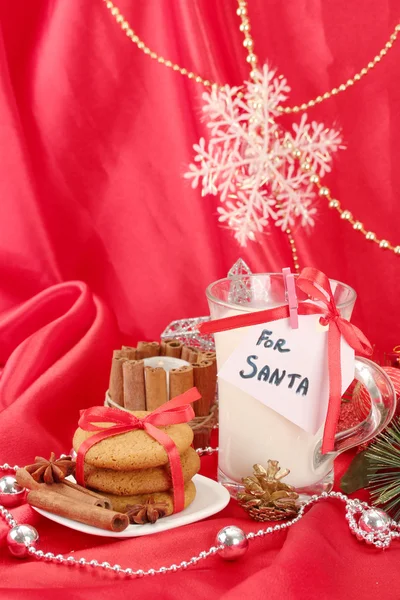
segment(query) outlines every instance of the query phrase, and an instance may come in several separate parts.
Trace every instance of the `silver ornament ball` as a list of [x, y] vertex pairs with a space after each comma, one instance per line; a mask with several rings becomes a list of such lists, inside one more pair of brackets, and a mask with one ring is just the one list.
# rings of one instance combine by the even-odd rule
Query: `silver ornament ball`
[[218, 554], [225, 560], [235, 560], [243, 556], [247, 551], [249, 543], [243, 530], [235, 526], [232, 525], [225, 527], [218, 532], [215, 543], [218, 546], [222, 545], [223, 547], [218, 550]]
[[382, 510], [375, 508], [371, 508], [362, 513], [358, 525], [361, 530], [367, 533], [373, 533], [385, 531], [389, 528], [391, 519], [387, 513]]
[[21, 558], [28, 556], [28, 546], [35, 546], [39, 539], [39, 535], [35, 528], [29, 525], [17, 525], [8, 532], [7, 539], [7, 543], [11, 554], [16, 557]]
[[6, 507], [10, 507], [15, 506], [21, 502], [23, 498], [25, 492], [25, 488], [21, 487], [16, 481], [15, 477], [8, 475], [0, 478], [0, 504]]

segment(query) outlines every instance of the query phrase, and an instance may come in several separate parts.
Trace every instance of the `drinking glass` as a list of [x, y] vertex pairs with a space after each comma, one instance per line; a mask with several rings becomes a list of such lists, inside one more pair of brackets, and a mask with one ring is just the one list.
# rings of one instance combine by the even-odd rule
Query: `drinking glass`
[[[219, 454], [218, 477], [220, 482], [227, 487], [233, 497], [244, 488], [240, 479], [251, 474], [255, 463], [266, 464], [268, 459], [279, 461], [281, 467], [291, 469], [284, 481], [294, 486], [302, 497], [331, 490], [333, 483], [333, 467], [335, 458], [343, 451], [371, 439], [389, 423], [395, 411], [395, 393], [389, 378], [379, 366], [369, 360], [357, 357], [355, 363], [355, 378], [366, 387], [371, 397], [371, 410], [366, 419], [358, 425], [336, 435], [334, 451], [326, 454], [321, 453], [323, 426], [314, 434], [305, 431], [250, 395], [222, 379], [218, 379], [219, 407]], [[206, 293], [212, 319], [219, 319], [239, 314], [272, 308], [286, 303], [284, 279], [282, 274], [264, 274], [242, 275], [213, 282], [207, 289]], [[217, 365], [219, 369], [238, 346], [248, 331], [248, 326], [215, 334]], [[330, 280], [336, 304], [342, 316], [350, 321], [357, 294], [352, 288], [338, 281]], [[310, 302], [309, 298], [296, 286], [299, 303]], [[322, 308], [327, 308], [321, 302], [314, 302]]]

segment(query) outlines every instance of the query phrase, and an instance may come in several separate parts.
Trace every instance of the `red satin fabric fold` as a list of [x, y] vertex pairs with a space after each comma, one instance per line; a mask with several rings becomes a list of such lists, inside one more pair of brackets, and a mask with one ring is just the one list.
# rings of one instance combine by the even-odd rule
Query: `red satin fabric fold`
[[[362, 332], [354, 325], [342, 318], [336, 306], [328, 277], [323, 273], [314, 268], [307, 267], [302, 270], [296, 281], [296, 285], [313, 299], [321, 302], [326, 305], [326, 310], [314, 304], [300, 303], [298, 307], [298, 315], [323, 314], [319, 321], [324, 325], [328, 325], [328, 349], [329, 401], [323, 436], [322, 450], [323, 454], [333, 451], [336, 431], [340, 413], [341, 397], [341, 363], [340, 340], [342, 335], [349, 345], [359, 354], [372, 355], [372, 347]], [[199, 331], [204, 334], [209, 334], [289, 318], [289, 307], [285, 305], [265, 310], [242, 314], [203, 323], [199, 327]]]
[[85, 283], [77, 281], [64, 283], [49, 288], [26, 302], [0, 315], [0, 359], [4, 366], [0, 381], [0, 402], [2, 434], [0, 438], [0, 457], [9, 454], [12, 447], [15, 462], [28, 463], [34, 455], [47, 455], [50, 449], [56, 452], [69, 452], [71, 445], [71, 437], [77, 423], [80, 409], [102, 400], [107, 386], [112, 350], [118, 345], [119, 335], [114, 317], [102, 300], [92, 293]]
[[[0, 462], [25, 464], [37, 454], [69, 452], [80, 409], [103, 402], [113, 348], [142, 339], [156, 339], [170, 320], [208, 313], [204, 290], [210, 282], [225, 276], [234, 261], [241, 255], [255, 272], [279, 271], [292, 260], [287, 237], [275, 226], [257, 243], [240, 250], [229, 231], [217, 225], [215, 198], [204, 198], [181, 177], [193, 157], [192, 144], [207, 130], [201, 118], [201, 87], [144, 55], [124, 36], [101, 1], [0, 1], [0, 198], [0, 315], [21, 305], [17, 318], [1, 329], [0, 353], [3, 366], [22, 345], [22, 359], [5, 368], [0, 398]], [[110, 596], [197, 600], [238, 598], [299, 600], [398, 599], [400, 543], [381, 553], [359, 543], [349, 533], [342, 506], [328, 501], [313, 508], [295, 527], [253, 542], [246, 556], [232, 565], [215, 556], [181, 573], [131, 580], [93, 569], [71, 569], [42, 561], [18, 561], [7, 554], [5, 524], [0, 520], [0, 599], [13, 600], [109, 600]], [[305, 102], [346, 80], [369, 61], [383, 45], [399, 16], [398, 0], [295, 0], [288, 2], [248, 0], [256, 53], [286, 75], [292, 88], [289, 104]], [[309, 110], [309, 118], [342, 128], [347, 150], [340, 153], [326, 181], [341, 204], [371, 229], [394, 243], [400, 243], [398, 204], [400, 183], [398, 130], [400, 126], [398, 71], [399, 47], [399, 42], [359, 84]], [[218, 82], [239, 85], [249, 72], [234, 0], [120, 0], [116, 3], [145, 42], [163, 56]], [[301, 264], [312, 264], [339, 280], [350, 282], [359, 295], [354, 318], [371, 341], [387, 353], [398, 343], [399, 257], [367, 242], [321, 200], [314, 230], [292, 227]], [[119, 541], [84, 535], [48, 521], [25, 505], [12, 510], [18, 520], [38, 527], [41, 550], [147, 569], [187, 560], [212, 544], [219, 529], [231, 523], [252, 532], [260, 527], [232, 502], [222, 513], [197, 523], [160, 534]], [[63, 305], [59, 294], [32, 318], [23, 303], [44, 290], [51, 297], [53, 285], [72, 280], [85, 281], [88, 296], [65, 320], [65, 327], [41, 344], [41, 329], [67, 312], [81, 292], [69, 291], [75, 299]], [[216, 455], [202, 457], [202, 473], [216, 478]], [[351, 457], [342, 455], [335, 462], [336, 481], [340, 479]], [[284, 117], [288, 127], [299, 117]]]
[[[79, 421], [79, 427], [88, 431], [99, 431], [95, 435], [88, 438], [81, 445], [77, 454], [76, 467], [76, 475], [78, 483], [85, 486], [84, 473], [84, 459], [87, 452], [92, 446], [105, 439], [137, 429], [143, 429], [164, 447], [168, 455], [173, 486], [174, 512], [181, 512], [184, 507], [184, 480], [179, 452], [173, 440], [164, 432], [158, 429], [157, 426], [166, 426], [174, 424], [186, 423], [193, 419], [195, 415], [191, 403], [197, 400], [201, 397], [196, 388], [192, 388], [161, 406], [145, 417], [141, 418], [117, 409], [97, 406], [82, 411]], [[100, 423], [109, 423], [111, 427], [106, 428], [96, 425], [96, 420]]]

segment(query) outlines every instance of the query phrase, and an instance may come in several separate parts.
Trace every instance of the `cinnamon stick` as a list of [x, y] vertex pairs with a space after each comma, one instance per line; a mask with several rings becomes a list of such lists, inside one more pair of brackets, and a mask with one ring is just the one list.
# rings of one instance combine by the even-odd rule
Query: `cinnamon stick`
[[157, 367], [145, 367], [145, 377], [146, 399], [146, 411], [152, 411], [168, 401], [167, 388], [167, 379], [166, 372], [163, 368]]
[[195, 449], [198, 448], [204, 448], [210, 445], [211, 431], [211, 430], [206, 427], [202, 428], [194, 431], [193, 446]]
[[216, 361], [216, 352], [214, 351], [209, 351], [205, 352], [199, 352], [199, 358], [198, 362], [203, 362], [201, 361], [207, 360]]
[[191, 349], [189, 353], [189, 357], [188, 360], [190, 363], [194, 363], [199, 362], [198, 356], [198, 352], [194, 350]]
[[129, 524], [129, 520], [127, 515], [96, 506], [92, 506], [88, 504], [71, 499], [47, 488], [40, 488], [42, 489], [33, 490], [28, 493], [27, 498], [28, 503], [37, 508], [89, 525], [110, 531], [119, 532], [124, 530]]
[[25, 468], [19, 468], [16, 473], [16, 479], [19, 485], [31, 490], [50, 489], [59, 494], [77, 501], [86, 503], [90, 505], [97, 506], [108, 509], [112, 508], [111, 502], [105, 497], [99, 494], [70, 481], [66, 480], [60, 483], [48, 484], [37, 482], [28, 472]]
[[169, 399], [174, 398], [192, 388], [194, 384], [193, 367], [186, 365], [176, 369], [172, 369], [169, 373]]
[[42, 484], [46, 487], [48, 487], [64, 496], [74, 500], [107, 509], [112, 509], [112, 505], [109, 499], [95, 492], [68, 480], [64, 480], [62, 483], [56, 484], [52, 484], [49, 486], [46, 484]]
[[[197, 363], [198, 362], [200, 363], [204, 361], [212, 361], [213, 365], [213, 369], [215, 381], [215, 386], [216, 388], [217, 376], [217, 369], [216, 352], [210, 351], [206, 352], [201, 352], [200, 351]], [[213, 399], [212, 404], [214, 404], [215, 400], [215, 394]]]
[[123, 383], [124, 403], [124, 407], [130, 410], [146, 410], [146, 394], [145, 389], [144, 366], [143, 360], [127, 360], [123, 365]]
[[41, 485], [39, 482], [37, 482], [25, 468], [19, 468], [16, 472], [15, 477], [18, 484], [22, 487], [29, 489], [39, 489]]
[[165, 343], [165, 355], [170, 357], [181, 358], [181, 354], [183, 345], [179, 340], [170, 340], [166, 342]]
[[147, 358], [156, 356], [160, 356], [160, 344], [157, 342], [153, 342], [139, 341], [137, 347], [137, 351], [141, 354], [141, 358]]
[[120, 357], [125, 358], [129, 360], [136, 360], [136, 356], [137, 350], [135, 347], [126, 346], [122, 346], [122, 348], [120, 351]]
[[201, 399], [193, 403], [193, 406], [196, 416], [206, 416], [208, 415], [215, 396], [215, 382], [214, 367], [212, 361], [202, 361], [204, 362], [192, 364], [194, 379], [194, 385], [198, 390], [201, 395]]
[[160, 356], [165, 356], [166, 350], [166, 341], [161, 341], [160, 346]]
[[112, 361], [110, 377], [109, 390], [109, 395], [113, 401], [123, 407], [123, 375], [122, 366], [126, 359], [124, 358], [115, 358], [113, 357]]
[[182, 352], [181, 359], [190, 362], [199, 362], [197, 361], [198, 355], [198, 351], [196, 348], [189, 346], [184, 345], [182, 349]]

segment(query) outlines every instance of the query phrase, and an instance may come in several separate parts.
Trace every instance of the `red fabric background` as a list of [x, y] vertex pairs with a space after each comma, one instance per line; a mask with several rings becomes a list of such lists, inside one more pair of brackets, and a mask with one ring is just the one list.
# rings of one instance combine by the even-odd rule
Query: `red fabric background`
[[[202, 88], [142, 55], [123, 35], [101, 1], [3, 0], [0, 5], [0, 186], [2, 208], [0, 222], [0, 363], [5, 365], [0, 385], [0, 462], [25, 464], [34, 455], [68, 451], [80, 408], [101, 402], [106, 387], [111, 351], [122, 341], [156, 338], [171, 319], [206, 313], [204, 289], [210, 281], [223, 276], [239, 255], [256, 271], [278, 270], [291, 263], [287, 240], [276, 228], [245, 250], [239, 249], [229, 232], [220, 228], [215, 217], [216, 199], [202, 198], [181, 177], [192, 157], [192, 145], [204, 131], [199, 119]], [[0, 521], [1, 597], [104, 598], [113, 592], [150, 598], [203, 597], [304, 598], [399, 598], [396, 565], [400, 548], [381, 553], [361, 545], [349, 533], [339, 505], [318, 505], [292, 530], [252, 544], [247, 556], [237, 564], [224, 564], [216, 557], [183, 574], [129, 582], [101, 573], [9, 559], [5, 546], [6, 526]], [[399, 1], [341, 0], [277, 2], [249, 0], [257, 55], [280, 68], [293, 86], [292, 102], [304, 101], [347, 79], [382, 47], [398, 18]], [[340, 125], [349, 150], [340, 154], [328, 183], [342, 204], [381, 236], [400, 244], [400, 227], [395, 202], [399, 189], [399, 151], [400, 88], [396, 79], [399, 51], [397, 45], [382, 64], [355, 87], [309, 112], [313, 118]], [[214, 80], [238, 85], [247, 75], [235, 0], [120, 1], [120, 8], [149, 45], [167, 57]], [[295, 231], [300, 260], [354, 286], [360, 295], [355, 320], [372, 342], [389, 351], [400, 340], [396, 318], [399, 257], [370, 245], [321, 204], [316, 227], [309, 235], [300, 228]], [[211, 545], [219, 528], [233, 522], [249, 530], [255, 526], [233, 505], [212, 519], [153, 538], [114, 542], [77, 535], [32, 514], [27, 506], [14, 510], [18, 520], [38, 525], [43, 548], [142, 568], [178, 562]], [[215, 475], [215, 457], [202, 459], [205, 474]], [[342, 471], [349, 456], [338, 464]]]

